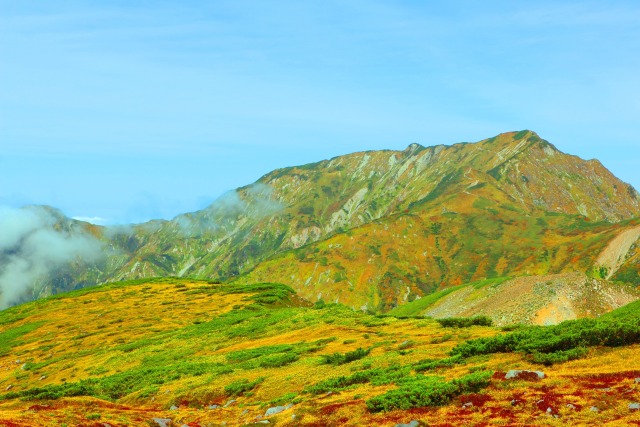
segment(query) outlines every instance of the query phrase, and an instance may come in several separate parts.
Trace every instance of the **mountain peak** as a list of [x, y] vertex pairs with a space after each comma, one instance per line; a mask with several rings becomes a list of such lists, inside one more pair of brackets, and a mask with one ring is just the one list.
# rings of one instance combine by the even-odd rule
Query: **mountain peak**
[[407, 148], [402, 152], [409, 153], [414, 153], [421, 150], [425, 148], [425, 147], [417, 143], [412, 143], [407, 146]]

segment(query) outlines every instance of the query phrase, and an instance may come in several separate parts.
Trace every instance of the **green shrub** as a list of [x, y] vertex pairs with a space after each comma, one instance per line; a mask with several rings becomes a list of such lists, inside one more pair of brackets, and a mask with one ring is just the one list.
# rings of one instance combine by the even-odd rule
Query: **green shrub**
[[422, 372], [436, 369], [446, 367], [451, 367], [457, 364], [465, 363], [463, 357], [459, 355], [456, 355], [451, 357], [443, 359], [427, 359], [414, 363], [413, 367], [416, 372]]
[[236, 396], [240, 396], [254, 389], [258, 385], [264, 381], [265, 377], [260, 377], [253, 381], [249, 381], [248, 379], [241, 379], [233, 382], [224, 387], [225, 394], [230, 397]]
[[361, 359], [365, 357], [370, 353], [371, 349], [358, 348], [356, 350], [342, 354], [343, 353], [336, 353], [329, 355], [322, 355], [322, 363], [324, 364], [339, 365], [349, 363], [353, 361]]
[[492, 326], [493, 324], [492, 319], [486, 316], [478, 316], [469, 318], [455, 317], [436, 319], [436, 320], [441, 326], [446, 327], [462, 328], [474, 326]]
[[284, 353], [289, 352], [294, 350], [294, 346], [286, 344], [282, 345], [265, 346], [252, 349], [236, 351], [228, 353], [226, 357], [229, 362], [236, 363], [244, 362], [246, 361], [264, 356], [280, 353]]
[[294, 353], [285, 353], [264, 357], [259, 362], [259, 366], [263, 368], [273, 368], [285, 366], [290, 364], [298, 360], [299, 356]]
[[532, 362], [542, 364], [549, 366], [557, 363], [561, 363], [581, 358], [586, 355], [588, 351], [586, 348], [579, 347], [570, 350], [562, 351], [558, 351], [551, 353], [544, 353], [534, 352], [531, 357]]
[[360, 384], [370, 383], [374, 385], [384, 385], [394, 383], [401, 383], [411, 380], [411, 367], [405, 367], [394, 366], [386, 368], [375, 368], [357, 372], [349, 376], [343, 376], [331, 378], [320, 382], [314, 386], [308, 387], [306, 391], [313, 394], [319, 394], [331, 391], [337, 391], [353, 385]]
[[488, 386], [492, 373], [485, 371], [472, 373], [449, 382], [440, 377], [423, 377], [412, 382], [407, 383], [396, 389], [366, 401], [367, 408], [373, 412], [397, 410], [407, 410], [421, 407], [445, 405], [457, 396], [464, 393], [477, 392]]
[[586, 354], [586, 348], [597, 346], [604, 346], [613, 347], [640, 343], [640, 319], [637, 315], [637, 310], [627, 309], [618, 313], [614, 312], [597, 319], [581, 319], [562, 322], [558, 325], [545, 327], [537, 326], [524, 327], [513, 332], [492, 337], [470, 340], [453, 348], [450, 354], [465, 357], [502, 352], [519, 352], [533, 355], [532, 360], [538, 363], [548, 364], [559, 363], [578, 358]]

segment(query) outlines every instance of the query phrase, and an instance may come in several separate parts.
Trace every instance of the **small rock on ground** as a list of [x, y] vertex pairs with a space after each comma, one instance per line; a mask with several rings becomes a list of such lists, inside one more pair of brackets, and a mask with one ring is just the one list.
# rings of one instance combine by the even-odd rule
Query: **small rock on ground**
[[519, 370], [509, 370], [505, 375], [505, 379], [525, 379], [537, 377], [537, 379], [545, 379], [545, 375], [542, 371]]
[[420, 424], [420, 422], [416, 420], [413, 420], [406, 424], [402, 423], [400, 423], [395, 425], [395, 427], [418, 427]]
[[628, 406], [629, 410], [636, 411], [640, 410], [640, 403], [630, 403]]
[[226, 408], [235, 403], [237, 401], [233, 399], [231, 400], [230, 400], [222, 407]]
[[152, 420], [153, 425], [160, 427], [170, 427], [172, 424], [172, 420], [167, 418], [152, 418], [151, 422]]
[[591, 412], [599, 412], [599, 408], [594, 406], [593, 405], [590, 409]]
[[265, 417], [277, 414], [291, 408], [294, 405], [290, 404], [289, 404], [285, 406], [278, 406], [269, 408], [264, 415]]

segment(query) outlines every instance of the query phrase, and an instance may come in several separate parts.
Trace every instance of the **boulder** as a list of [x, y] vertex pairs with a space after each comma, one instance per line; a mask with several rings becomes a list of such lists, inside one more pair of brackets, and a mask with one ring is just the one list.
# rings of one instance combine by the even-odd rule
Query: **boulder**
[[413, 420], [408, 423], [400, 423], [395, 425], [395, 427], [416, 427], [420, 426], [420, 422], [416, 420]]
[[266, 411], [264, 416], [266, 417], [280, 413], [290, 408], [294, 405], [290, 404], [289, 404], [285, 406], [280, 406], [272, 407], [270, 408]]
[[640, 409], [640, 403], [630, 403], [628, 406], [629, 410], [634, 411], [639, 411]]
[[542, 371], [519, 370], [509, 370], [505, 375], [504, 379], [513, 379], [534, 380], [545, 379], [545, 375]]

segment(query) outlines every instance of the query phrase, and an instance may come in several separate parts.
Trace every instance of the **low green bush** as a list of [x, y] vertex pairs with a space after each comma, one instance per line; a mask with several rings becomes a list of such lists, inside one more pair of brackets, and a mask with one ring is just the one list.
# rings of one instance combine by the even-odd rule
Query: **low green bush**
[[331, 391], [338, 391], [357, 384], [361, 384], [370, 383], [374, 385], [383, 385], [395, 383], [399, 384], [411, 379], [411, 367], [406, 366], [402, 367], [396, 366], [385, 368], [380, 368], [368, 369], [363, 371], [359, 371], [349, 376], [343, 376], [331, 378], [323, 381], [313, 386], [307, 388], [306, 391], [313, 394], [319, 394]]
[[324, 364], [339, 365], [349, 363], [353, 361], [361, 359], [365, 357], [370, 353], [371, 349], [358, 348], [356, 350], [342, 354], [343, 353], [336, 353], [329, 355], [322, 355], [322, 363]]
[[464, 317], [451, 317], [447, 318], [437, 319], [436, 320], [440, 325], [444, 327], [463, 328], [474, 326], [492, 326], [493, 324], [492, 319], [486, 316], [477, 316], [475, 317], [466, 318]]
[[248, 379], [241, 379], [233, 382], [224, 387], [225, 394], [230, 397], [236, 396], [240, 396], [254, 389], [258, 385], [264, 381], [265, 377], [260, 377], [253, 381], [249, 381]]
[[487, 371], [475, 372], [449, 382], [440, 377], [423, 377], [407, 383], [382, 395], [369, 399], [366, 403], [368, 409], [372, 412], [376, 412], [396, 410], [407, 410], [420, 407], [437, 406], [445, 405], [458, 395], [465, 393], [475, 393], [488, 386], [492, 373]]
[[467, 341], [453, 348], [450, 355], [459, 355], [466, 358], [471, 356], [503, 352], [517, 352], [532, 355], [532, 360], [538, 363], [550, 364], [563, 362], [585, 356], [587, 348], [597, 346], [615, 347], [640, 343], [640, 320], [637, 309], [624, 308], [618, 313], [614, 312], [597, 319], [583, 319], [566, 321], [554, 326], [531, 326], [521, 328], [509, 333], [487, 338], [481, 338]]
[[456, 364], [460, 364], [464, 363], [463, 357], [459, 355], [456, 355], [451, 357], [443, 359], [427, 359], [414, 363], [413, 367], [416, 372], [421, 372], [438, 369], [439, 368], [448, 368], [453, 366]]

